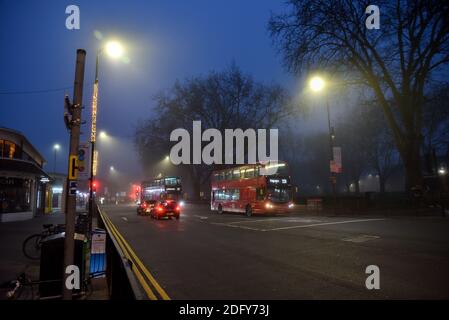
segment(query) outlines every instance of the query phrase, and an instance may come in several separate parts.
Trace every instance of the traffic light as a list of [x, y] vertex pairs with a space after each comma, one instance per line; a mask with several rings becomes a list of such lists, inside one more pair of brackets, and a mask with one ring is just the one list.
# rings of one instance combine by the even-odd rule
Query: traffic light
[[92, 184], [92, 192], [96, 192], [97, 190], [98, 182], [97, 181], [93, 181]]

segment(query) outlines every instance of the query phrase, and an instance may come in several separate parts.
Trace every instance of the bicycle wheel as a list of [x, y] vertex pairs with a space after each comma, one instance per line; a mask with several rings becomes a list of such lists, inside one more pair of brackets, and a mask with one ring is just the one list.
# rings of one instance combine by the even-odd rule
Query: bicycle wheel
[[22, 249], [25, 256], [30, 259], [35, 260], [40, 260], [41, 244], [42, 235], [40, 234], [34, 234], [36, 235], [32, 235], [24, 240]]

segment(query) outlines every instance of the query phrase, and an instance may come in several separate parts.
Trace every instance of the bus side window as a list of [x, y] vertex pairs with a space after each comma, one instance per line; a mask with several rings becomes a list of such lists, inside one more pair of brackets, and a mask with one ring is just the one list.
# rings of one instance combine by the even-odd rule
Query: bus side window
[[264, 200], [265, 196], [265, 193], [264, 188], [257, 188], [256, 191], [256, 200]]
[[254, 174], [255, 168], [249, 168], [251, 169], [247, 169], [245, 172], [245, 177], [249, 178], [253, 178], [254, 176]]
[[240, 190], [238, 189], [234, 189], [233, 192], [232, 196], [232, 200], [239, 200], [240, 198]]

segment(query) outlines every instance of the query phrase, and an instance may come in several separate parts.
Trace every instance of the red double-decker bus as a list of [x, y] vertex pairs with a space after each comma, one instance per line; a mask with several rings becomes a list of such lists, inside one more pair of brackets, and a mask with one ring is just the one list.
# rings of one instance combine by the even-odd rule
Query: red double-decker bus
[[211, 193], [211, 210], [220, 212], [239, 212], [249, 216], [253, 214], [278, 213], [285, 213], [291, 211], [293, 207], [292, 194], [292, 186], [287, 163], [283, 162], [275, 162], [277, 163], [257, 164], [251, 164], [212, 172]]

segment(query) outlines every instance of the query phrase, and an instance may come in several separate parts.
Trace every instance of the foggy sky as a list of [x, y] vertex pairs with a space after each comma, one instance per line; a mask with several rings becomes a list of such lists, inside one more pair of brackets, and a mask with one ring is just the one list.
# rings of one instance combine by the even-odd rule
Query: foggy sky
[[[253, 75], [255, 80], [285, 85], [291, 92], [297, 90], [297, 80], [286, 72], [268, 34], [266, 27], [271, 11], [278, 13], [283, 11], [282, 2], [277, 0], [249, 1], [194, 0], [184, 1], [77, 1], [81, 14], [81, 30], [69, 30], [65, 29], [65, 7], [74, 3], [66, 1], [12, 1], [0, 1], [0, 66], [0, 92], [47, 90], [73, 86], [75, 55], [77, 47], [86, 49], [87, 55], [83, 102], [86, 107], [83, 111], [83, 118], [89, 124], [95, 53], [102, 43], [94, 37], [94, 31], [100, 31], [105, 39], [115, 38], [124, 42], [129, 63], [125, 63], [102, 56], [100, 62], [98, 131], [105, 130], [114, 140], [114, 146], [100, 145], [100, 172], [105, 175], [110, 165], [132, 177], [140, 177], [141, 171], [131, 138], [137, 124], [151, 116], [152, 96], [159, 91], [171, 87], [176, 80], [206, 74], [213, 70], [221, 71], [234, 62], [246, 73]], [[35, 94], [0, 94], [0, 125], [22, 131], [43, 154], [48, 162], [46, 169], [51, 172], [53, 165], [52, 144], [59, 143], [62, 147], [58, 155], [57, 170], [65, 173], [68, 149], [68, 135], [63, 122], [63, 91]], [[304, 124], [305, 128], [324, 127], [325, 117], [321, 114], [312, 115]], [[85, 134], [83, 140], [87, 140], [91, 128], [86, 124], [82, 129]], [[67, 93], [72, 97], [72, 89], [67, 89]]]

